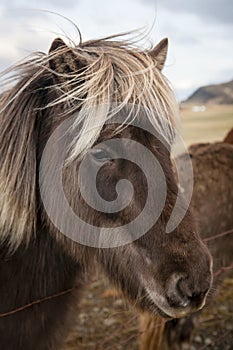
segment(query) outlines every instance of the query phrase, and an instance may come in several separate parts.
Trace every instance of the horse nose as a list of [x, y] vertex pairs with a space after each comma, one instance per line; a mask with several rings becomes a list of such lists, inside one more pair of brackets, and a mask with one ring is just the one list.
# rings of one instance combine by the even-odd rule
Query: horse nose
[[202, 280], [204, 281], [199, 281], [195, 283], [192, 279], [185, 276], [181, 274], [181, 275], [174, 273], [170, 278], [167, 284], [166, 290], [166, 294], [167, 300], [170, 306], [174, 308], [184, 308], [189, 307], [193, 309], [198, 309], [204, 306], [205, 298], [209, 290], [210, 286], [210, 282], [208, 282], [208, 278]]

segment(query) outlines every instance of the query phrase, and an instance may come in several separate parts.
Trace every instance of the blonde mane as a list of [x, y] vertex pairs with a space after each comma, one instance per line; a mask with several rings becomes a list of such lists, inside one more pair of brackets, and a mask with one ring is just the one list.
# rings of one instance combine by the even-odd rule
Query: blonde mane
[[[146, 111], [149, 119], [158, 132], [170, 143], [174, 136], [174, 132], [173, 127], [178, 113], [177, 104], [168, 82], [161, 72], [157, 67], [157, 63], [148, 50], [141, 50], [134, 47], [130, 42], [101, 39], [103, 40], [90, 41], [72, 49], [66, 47], [59, 49], [56, 53], [52, 52], [52, 56], [55, 60], [62, 55], [67, 57], [64, 63], [71, 67], [71, 73], [65, 75], [61, 64], [56, 73], [60, 79], [60, 83], [55, 87], [61, 91], [61, 96], [56, 100], [52, 102], [50, 106], [62, 103], [66, 103], [69, 107], [65, 110], [69, 113], [74, 112], [77, 108], [77, 104], [81, 107], [77, 116], [76, 124], [78, 132], [76, 140], [73, 140], [71, 159], [77, 157], [91, 147], [98, 137], [106, 121], [115, 115], [126, 106], [130, 105], [132, 112], [131, 118], [135, 118], [138, 110], [142, 109]], [[74, 63], [75, 61], [86, 67], [78, 72]], [[83, 125], [80, 131], [80, 124]]]
[[[23, 162], [25, 150], [25, 146], [30, 147], [26, 132], [32, 135], [35, 124], [29, 114], [33, 115], [58, 108], [63, 116], [76, 113], [77, 117], [73, 126], [77, 133], [71, 145], [70, 161], [78, 157], [91, 147], [98, 138], [103, 126], [107, 120], [115, 115], [122, 109], [128, 105], [132, 106], [132, 114], [129, 112], [129, 119], [136, 118], [135, 110], [144, 109], [152, 125], [163, 135], [167, 142], [171, 143], [174, 136], [173, 128], [178, 112], [177, 104], [169, 84], [159, 68], [156, 59], [150, 54], [150, 50], [143, 50], [136, 47], [130, 42], [116, 36], [82, 43], [74, 47], [69, 47], [63, 43], [52, 49], [48, 54], [38, 53], [30, 57], [26, 61], [11, 68], [3, 73], [12, 74], [10, 81], [16, 84], [3, 93], [0, 99], [0, 112], [2, 116], [0, 120], [0, 153], [4, 157], [0, 172], [0, 228], [3, 232], [16, 231], [18, 238], [10, 238], [18, 244], [28, 235], [29, 239], [35, 227], [36, 207], [35, 200], [32, 204], [32, 198], [35, 194], [35, 184], [30, 186], [24, 183], [22, 178], [26, 173]], [[34, 96], [33, 103], [28, 107], [27, 118], [24, 136], [17, 134], [20, 128], [13, 130], [9, 122], [4, 121], [4, 115], [14, 110], [15, 118], [21, 118], [15, 110], [17, 106], [22, 113], [23, 106], [19, 106], [19, 103], [25, 103], [28, 88], [34, 86], [34, 91], [29, 90]], [[49, 92], [54, 91], [54, 98], [44, 106], [40, 106], [36, 101], [36, 96], [40, 94], [39, 81], [53, 76], [53, 84], [46, 88]], [[15, 154], [16, 167], [12, 167], [12, 150], [7, 152], [4, 138], [7, 134], [9, 142], [9, 148], [13, 147], [14, 138], [20, 142], [19, 154]], [[17, 197], [21, 192], [17, 189], [22, 183], [26, 190], [21, 200]], [[11, 141], [10, 134], [14, 136]], [[35, 181], [33, 175], [31, 181]]]

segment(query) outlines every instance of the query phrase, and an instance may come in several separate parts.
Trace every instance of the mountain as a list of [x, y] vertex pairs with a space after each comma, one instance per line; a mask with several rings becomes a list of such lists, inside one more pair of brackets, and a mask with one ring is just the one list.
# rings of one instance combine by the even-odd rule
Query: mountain
[[198, 88], [188, 99], [183, 102], [185, 103], [199, 105], [211, 104], [215, 105], [222, 104], [233, 104], [233, 80], [230, 80], [232, 81], [226, 83], [215, 85], [211, 85]]

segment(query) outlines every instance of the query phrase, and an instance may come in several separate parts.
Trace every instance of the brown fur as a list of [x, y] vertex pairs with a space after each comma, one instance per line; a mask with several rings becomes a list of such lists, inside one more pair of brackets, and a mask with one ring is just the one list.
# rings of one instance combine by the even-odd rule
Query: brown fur
[[228, 133], [224, 139], [224, 141], [222, 142], [226, 143], [233, 144], [233, 127]]
[[153, 316], [153, 318], [151, 314], [144, 313], [146, 314], [141, 315], [140, 320], [140, 349], [145, 350], [160, 350], [164, 335], [165, 322], [166, 322], [164, 319], [158, 316]]
[[[231, 133], [231, 130], [223, 143], [203, 144], [192, 145], [189, 150], [192, 158], [194, 173], [194, 187], [192, 201], [192, 206], [194, 214], [197, 219], [202, 237], [205, 238], [233, 229], [233, 218], [232, 214], [233, 198], [232, 186], [233, 170], [233, 145], [225, 143]], [[156, 327], [154, 332], [150, 332], [147, 336], [141, 337], [141, 350], [148, 350], [148, 342], [150, 341], [150, 350], [177, 350], [190, 348], [189, 344], [198, 319], [199, 313], [183, 319], [177, 319], [166, 323], [165, 328], [160, 319], [153, 319], [150, 315], [145, 319], [142, 315], [142, 324], [141, 329], [144, 329], [147, 324], [153, 323], [161, 330], [159, 331]], [[215, 271], [224, 266], [229, 266], [232, 262], [232, 236], [230, 234], [208, 242], [208, 245], [213, 257], [214, 269]], [[186, 176], [185, 172], [186, 164], [186, 156], [184, 155], [179, 157], [179, 161], [185, 181], [185, 188], [188, 188], [190, 181]], [[215, 290], [221, 281], [218, 275], [214, 281], [213, 290]], [[164, 331], [162, 343], [160, 332]], [[213, 291], [212, 296], [209, 301], [213, 298]]]
[[[81, 290], [84, 272], [91, 270], [98, 263], [112, 282], [120, 288], [126, 297], [142, 310], [166, 316], [166, 312], [177, 316], [195, 311], [202, 305], [211, 284], [211, 259], [207, 249], [200, 239], [195, 223], [189, 210], [178, 227], [169, 235], [165, 233], [165, 228], [175, 203], [178, 190], [172, 168], [169, 150], [156, 138], [144, 131], [131, 126], [125, 127], [116, 133], [116, 125], [104, 125], [108, 115], [104, 115], [100, 129], [94, 132], [87, 141], [82, 133], [82, 123], [92, 124], [100, 104], [105, 101], [112, 105], [117, 101], [121, 107], [119, 114], [128, 102], [157, 111], [163, 112], [163, 116], [151, 113], [141, 116], [146, 122], [149, 118], [152, 128], [166, 119], [171, 126], [176, 108], [169, 86], [158, 69], [156, 59], [164, 58], [160, 51], [168, 48], [163, 44], [157, 56], [134, 49], [128, 44], [116, 41], [101, 40], [81, 44], [72, 49], [57, 40], [53, 43], [50, 53], [28, 61], [19, 68], [18, 81], [1, 96], [0, 147], [1, 164], [0, 177], [0, 237], [1, 241], [0, 270], [0, 310], [1, 314], [74, 286]], [[123, 159], [111, 160], [104, 164], [98, 176], [97, 189], [106, 200], [114, 199], [116, 183], [123, 178], [128, 178], [136, 189], [132, 203], [125, 209], [115, 214], [110, 214], [94, 211], [84, 202], [77, 187], [77, 178], [82, 150], [88, 152], [92, 167], [96, 160], [91, 147], [100, 141], [117, 137], [123, 137], [140, 142], [148, 148], [160, 162], [166, 178], [168, 190], [165, 206], [159, 220], [146, 234], [136, 241], [118, 248], [100, 249], [83, 246], [64, 236], [53, 224], [43, 206], [39, 189], [39, 166], [44, 148], [52, 132], [73, 113], [78, 111], [82, 117], [80, 125], [77, 119], [74, 124], [75, 136], [67, 152], [68, 161], [63, 170], [63, 185], [66, 196], [73, 211], [83, 219], [98, 226], [115, 227], [130, 222], [142, 211], [147, 195], [146, 179], [136, 165]], [[74, 296], [70, 294], [35, 305], [26, 310], [0, 318], [0, 348], [10, 350], [50, 350], [59, 348], [71, 322], [70, 310], [74, 304]], [[165, 140], [173, 136], [169, 127], [162, 130]], [[60, 200], [47, 187], [55, 207]], [[188, 298], [188, 307], [182, 307], [183, 298]], [[156, 199], [156, 186], [150, 190]], [[61, 151], [54, 147], [54, 156]], [[148, 287], [156, 297], [149, 296]], [[177, 282], [184, 291], [179, 293]], [[86, 114], [88, 105], [91, 109], [90, 114]], [[108, 90], [109, 80], [113, 85]], [[53, 156], [48, 165], [53, 164]], [[173, 276], [179, 276], [178, 281]]]

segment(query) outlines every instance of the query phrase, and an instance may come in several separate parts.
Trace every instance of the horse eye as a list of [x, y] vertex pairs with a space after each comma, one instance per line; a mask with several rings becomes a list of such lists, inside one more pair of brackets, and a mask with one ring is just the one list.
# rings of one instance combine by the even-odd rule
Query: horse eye
[[112, 161], [112, 158], [110, 154], [106, 151], [104, 149], [96, 148], [97, 149], [92, 149], [92, 152], [91, 152], [94, 158], [99, 161]]

